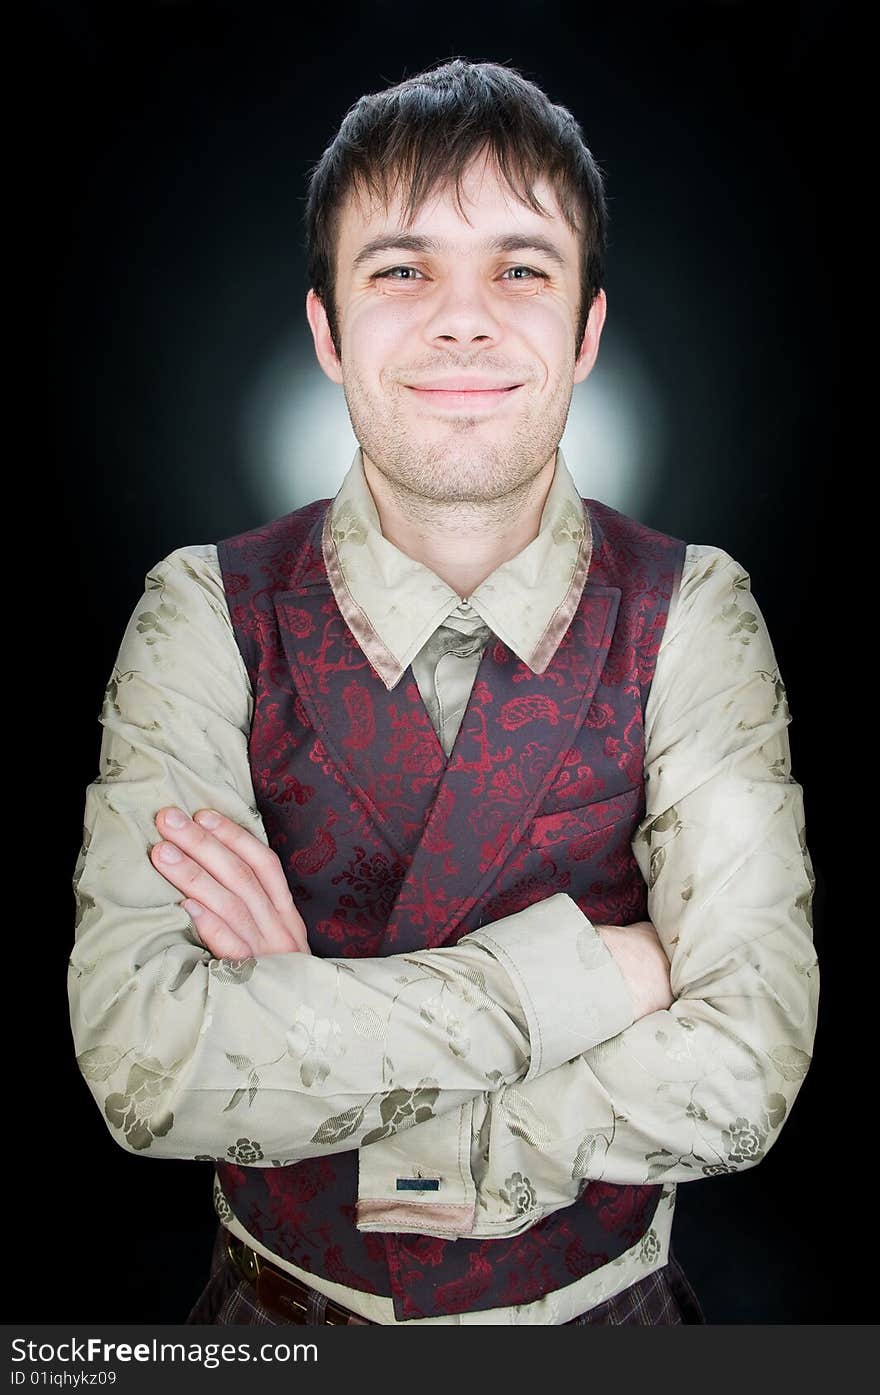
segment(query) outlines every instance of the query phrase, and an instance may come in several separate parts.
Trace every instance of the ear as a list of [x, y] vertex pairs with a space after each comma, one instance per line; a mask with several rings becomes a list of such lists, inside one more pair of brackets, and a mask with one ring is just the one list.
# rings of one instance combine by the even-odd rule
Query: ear
[[574, 377], [574, 383], [582, 381], [588, 376], [593, 367], [598, 353], [600, 337], [605, 320], [607, 305], [605, 290], [599, 290], [591, 305], [582, 343], [576, 361]]
[[324, 305], [313, 289], [309, 288], [306, 298], [306, 313], [313, 337], [317, 359], [324, 372], [334, 382], [339, 384], [343, 382], [341, 363], [334, 348]]

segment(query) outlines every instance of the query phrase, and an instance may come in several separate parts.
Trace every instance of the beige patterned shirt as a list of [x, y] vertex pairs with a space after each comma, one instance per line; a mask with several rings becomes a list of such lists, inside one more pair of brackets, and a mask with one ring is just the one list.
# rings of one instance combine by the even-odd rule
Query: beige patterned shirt
[[[663, 637], [645, 713], [647, 807], [632, 847], [647, 884], [649, 913], [670, 959], [673, 1007], [634, 1021], [627, 987], [597, 932], [571, 899], [562, 893], [464, 936], [456, 946], [373, 959], [325, 959], [297, 954], [218, 962], [202, 944], [177, 892], [148, 859], [160, 806], [214, 807], [268, 841], [255, 804], [247, 750], [254, 700], [230, 620], [214, 544], [178, 548], [153, 568], [123, 637], [103, 704], [100, 774], [86, 791], [83, 844], [74, 873], [78, 923], [68, 978], [77, 1059], [114, 1137], [128, 1150], [178, 1158], [215, 1157], [267, 1167], [355, 1147], [359, 1151], [358, 1228], [472, 1237], [513, 1235], [575, 1199], [587, 1180], [664, 1185], [648, 1235], [613, 1262], [531, 1304], [413, 1321], [436, 1324], [561, 1324], [666, 1262], [677, 1182], [754, 1166], [772, 1146], [808, 1068], [816, 1024], [818, 971], [811, 933], [812, 869], [805, 839], [802, 789], [791, 775], [785, 692], [767, 631], [743, 569], [718, 547], [690, 545]], [[449, 754], [490, 631], [538, 672], [547, 666], [576, 608], [590, 564], [589, 520], [561, 452], [536, 539], [465, 598], [383, 537], [358, 450], [326, 521], [323, 550], [332, 587], [348, 625], [388, 688], [411, 666], [434, 727]], [[215, 1181], [215, 1205], [224, 1223], [272, 1260], [367, 1318], [394, 1324], [393, 1302], [308, 1274], [266, 1250], [242, 1228]], [[360, 1141], [386, 1124], [390, 1094], [420, 1110], [376, 1142]], [[441, 1177], [441, 1191], [398, 1193], [397, 1178]]]

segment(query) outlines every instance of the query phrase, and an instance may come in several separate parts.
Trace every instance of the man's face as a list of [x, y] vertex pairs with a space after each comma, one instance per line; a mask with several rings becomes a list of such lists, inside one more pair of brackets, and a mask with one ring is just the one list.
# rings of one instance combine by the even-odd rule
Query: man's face
[[306, 306], [320, 364], [331, 380], [342, 383], [353, 429], [366, 461], [400, 491], [441, 503], [499, 500], [537, 475], [553, 459], [566, 422], [574, 384], [586, 378], [594, 363], [605, 313], [604, 292], [594, 300], [582, 345], [575, 344], [580, 298], [580, 245], [562, 216], [550, 184], [541, 179], [534, 189], [549, 217], [520, 204], [492, 165], [482, 156], [471, 164], [462, 183], [462, 202], [469, 222], [457, 211], [454, 187], [428, 198], [410, 227], [404, 228], [402, 199], [389, 206], [349, 199], [340, 219], [337, 253], [336, 299], [342, 354], [336, 357], [322, 304], [310, 289]]

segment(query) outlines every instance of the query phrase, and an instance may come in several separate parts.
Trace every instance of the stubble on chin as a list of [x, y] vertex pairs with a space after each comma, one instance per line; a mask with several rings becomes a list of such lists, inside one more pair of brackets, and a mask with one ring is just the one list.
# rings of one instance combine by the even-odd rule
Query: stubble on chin
[[380, 478], [379, 484], [400, 514], [416, 525], [463, 532], [502, 531], [526, 509], [539, 488], [538, 477], [554, 453], [565, 426], [571, 394], [555, 403], [558, 411], [545, 414], [537, 426], [531, 421], [518, 423], [508, 440], [501, 444], [476, 440], [481, 418], [450, 418], [443, 441], [415, 442], [407, 415], [399, 408], [384, 415], [356, 389], [345, 394], [355, 436]]

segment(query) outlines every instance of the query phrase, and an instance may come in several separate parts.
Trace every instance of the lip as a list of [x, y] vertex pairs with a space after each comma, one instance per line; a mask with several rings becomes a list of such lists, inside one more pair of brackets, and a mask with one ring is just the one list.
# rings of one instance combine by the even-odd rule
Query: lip
[[494, 380], [484, 376], [474, 375], [464, 375], [459, 377], [453, 376], [436, 380], [428, 380], [420, 384], [410, 385], [414, 390], [425, 391], [458, 392], [483, 392], [503, 390], [509, 390], [522, 384], [506, 381]]
[[450, 408], [454, 410], [477, 411], [494, 409], [513, 397], [522, 383], [506, 387], [486, 389], [478, 388], [457, 389], [409, 387], [417, 398], [433, 409]]

